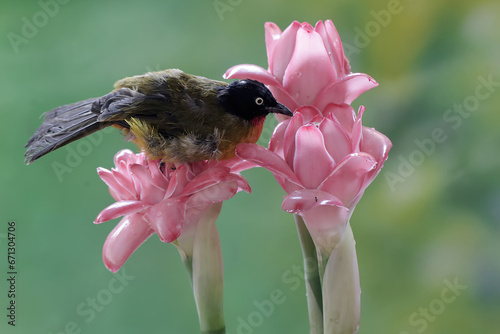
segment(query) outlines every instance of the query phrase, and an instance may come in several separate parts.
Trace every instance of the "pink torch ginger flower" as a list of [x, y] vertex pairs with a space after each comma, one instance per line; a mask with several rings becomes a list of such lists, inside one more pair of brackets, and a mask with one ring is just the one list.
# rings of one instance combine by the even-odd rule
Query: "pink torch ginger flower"
[[274, 23], [265, 23], [268, 70], [258, 66], [247, 64], [237, 65], [226, 71], [224, 78], [254, 79], [266, 84], [276, 98], [294, 112], [293, 118], [283, 116], [277, 117], [281, 122], [275, 129], [267, 149], [253, 144], [240, 144], [237, 148], [237, 156], [271, 171], [280, 185], [286, 192], [282, 205], [283, 210], [295, 214], [305, 262], [317, 256], [318, 270], [305, 273], [311, 333], [358, 333], [360, 317], [360, 289], [354, 238], [349, 223], [353, 210], [366, 189], [380, 171], [392, 145], [387, 137], [373, 129], [362, 126], [363, 106], [356, 114], [350, 104], [362, 93], [378, 85], [370, 76], [360, 73], [352, 73], [338, 34], [332, 21], [318, 22], [314, 28], [308, 23], [294, 22], [282, 32]]
[[162, 166], [159, 160], [148, 161], [144, 154], [135, 154], [129, 150], [122, 150], [114, 156], [115, 167], [110, 170], [98, 167], [98, 174], [109, 187], [110, 193], [117, 202], [104, 209], [96, 218], [95, 223], [100, 223], [123, 216], [121, 220], [108, 236], [103, 247], [103, 259], [107, 269], [117, 272], [133, 252], [155, 232], [163, 242], [172, 242], [179, 238], [186, 230], [192, 229], [205, 212], [210, 209], [212, 204], [225, 201], [241, 190], [251, 192], [247, 181], [237, 173], [243, 162], [237, 158], [221, 162], [207, 161], [182, 165], [177, 168], [169, 164]]
[[271, 171], [286, 193], [282, 206], [285, 211], [301, 215], [313, 239], [323, 254], [329, 255], [339, 240], [354, 208], [365, 190], [381, 169], [392, 145], [388, 138], [374, 129], [362, 126], [361, 122], [364, 108], [360, 108], [357, 117], [352, 107], [345, 105], [341, 106], [330, 104], [323, 112], [312, 106], [307, 106], [297, 109], [293, 118], [281, 122], [275, 130], [270, 142], [268, 150], [254, 144], [242, 144], [237, 147], [237, 155]]
[[[265, 26], [265, 36], [269, 68], [266, 70], [259, 66], [248, 64], [237, 65], [227, 70], [224, 76], [226, 78], [254, 79], [266, 84], [278, 101], [284, 104], [292, 111], [301, 106], [310, 105], [322, 110], [330, 103], [341, 104], [349, 104], [364, 92], [379, 84], [369, 76], [362, 73], [351, 73], [349, 62], [345, 56], [340, 38], [336, 29], [331, 20], [319, 21], [314, 28], [308, 23], [301, 23], [294, 21], [283, 33], [276, 24], [268, 22]], [[277, 119], [282, 120], [287, 117], [279, 115]]]

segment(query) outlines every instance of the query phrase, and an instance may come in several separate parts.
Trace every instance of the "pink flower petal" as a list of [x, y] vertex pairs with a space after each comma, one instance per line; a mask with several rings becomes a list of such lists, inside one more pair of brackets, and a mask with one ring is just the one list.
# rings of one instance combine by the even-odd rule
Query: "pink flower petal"
[[183, 191], [185, 187], [189, 182], [187, 174], [190, 172], [187, 165], [180, 165], [176, 170], [171, 173], [171, 178], [167, 189], [165, 194], [165, 198], [177, 196]]
[[379, 164], [378, 168], [381, 168], [382, 163], [387, 159], [388, 153], [392, 147], [392, 142], [383, 134], [379, 132], [372, 128], [363, 127], [362, 132], [362, 138], [360, 146], [360, 150], [369, 154], [376, 160]]
[[317, 189], [302, 189], [294, 191], [290, 194], [285, 196], [282, 205], [282, 209], [290, 213], [299, 214], [303, 212], [311, 209], [317, 206], [326, 205], [343, 207], [343, 203], [338, 198], [331, 194]]
[[302, 127], [297, 131], [295, 139], [295, 154], [294, 158], [293, 169], [298, 178], [305, 187], [306, 188], [317, 188], [320, 183], [327, 177], [335, 165], [334, 161], [327, 151], [325, 145], [323, 136], [320, 130], [315, 125], [307, 125]]
[[212, 167], [214, 168], [207, 169], [201, 173], [197, 175], [194, 179], [189, 182], [179, 196], [187, 196], [201, 191], [214, 185], [218, 183], [225, 177], [230, 173], [230, 169], [226, 167]]
[[328, 84], [336, 79], [334, 70], [331, 63], [327, 50], [326, 50], [321, 37], [317, 32], [304, 29], [297, 30], [297, 41], [293, 55], [287, 68], [283, 80], [283, 86], [290, 95], [301, 105], [311, 105], [318, 95]]
[[371, 171], [366, 180], [368, 184], [372, 182], [379, 172], [383, 166], [384, 162], [387, 160], [389, 151], [392, 147], [392, 143], [386, 136], [372, 128], [363, 127], [362, 131], [362, 140], [360, 146], [361, 151], [365, 152], [371, 155], [377, 161], [377, 165], [375, 169]]
[[269, 59], [271, 59], [276, 44], [280, 37], [282, 33], [281, 29], [274, 23], [272, 22], [266, 22], [265, 25], [265, 41], [266, 45], [267, 57]]
[[[279, 35], [279, 39], [277, 33], [279, 28], [273, 23], [266, 25], [266, 46], [268, 54], [269, 71], [281, 84], [293, 55], [296, 45], [297, 31], [300, 29], [301, 25], [298, 21], [295, 21], [287, 27], [284, 32]], [[273, 38], [268, 38], [268, 36]]]
[[172, 199], [166, 199], [150, 208], [145, 216], [149, 225], [158, 235], [161, 241], [167, 243], [172, 242], [178, 238], [181, 232], [184, 222], [185, 208], [188, 197], [181, 198], [177, 197]]
[[[334, 42], [328, 32], [323, 21], [318, 21], [314, 29], [318, 33], [319, 33], [323, 40], [324, 44], [329, 56], [330, 56], [330, 60], [332, 64], [335, 71], [335, 78], [344, 77], [343, 69], [344, 71], [343, 64], [343, 52], [341, 43], [340, 45], [340, 50], [337, 50], [338, 46], [336, 47], [334, 46]], [[340, 58], [338, 53], [342, 52], [342, 58]]]
[[349, 217], [349, 211], [338, 198], [328, 193], [314, 189], [305, 189], [296, 191], [284, 198], [282, 208], [286, 211], [301, 215], [316, 245], [323, 254], [329, 254], [341, 238], [345, 226]]
[[168, 182], [170, 182], [171, 179], [174, 173], [175, 174], [177, 170], [177, 168], [178, 166], [174, 163], [166, 163], [162, 166], [160, 166], [160, 170], [161, 172], [165, 177]]
[[362, 116], [364, 112], [365, 108], [364, 106], [360, 106], [358, 110], [358, 113], [355, 121], [354, 124], [351, 135], [352, 148], [351, 148], [354, 153], [360, 152], [360, 145], [362, 133]]
[[111, 171], [113, 175], [113, 176], [118, 184], [121, 185], [124, 190], [122, 194], [122, 195], [127, 197], [128, 198], [132, 198], [137, 199], [138, 197], [138, 193], [132, 176], [128, 171], [124, 173], [121, 172], [117, 170], [112, 169]]
[[114, 157], [114, 162], [117, 167], [121, 164], [122, 161], [127, 165], [132, 163], [136, 163], [137, 159], [137, 157], [135, 153], [128, 149], [126, 149], [119, 151]]
[[292, 118], [289, 118], [289, 119], [279, 123], [275, 128], [271, 137], [268, 147], [268, 149], [272, 151], [282, 157], [283, 157], [284, 140], [285, 132]]
[[241, 64], [232, 67], [227, 70], [223, 76], [224, 79], [249, 79], [256, 80], [266, 85], [281, 86], [281, 83], [277, 81], [273, 75], [269, 72], [263, 68], [259, 66], [250, 64]]
[[131, 171], [137, 179], [140, 186], [140, 190], [139, 192], [140, 196], [140, 200], [148, 204], [155, 204], [160, 202], [164, 198], [166, 190], [158, 187], [153, 182], [149, 168], [143, 165], [134, 164], [129, 167]]
[[189, 182], [190, 182], [199, 174], [207, 170], [207, 161], [199, 161], [197, 162], [193, 162], [185, 164], [185, 166], [188, 166], [187, 178]]
[[229, 176], [227, 181], [222, 181], [212, 186], [206, 188], [193, 194], [189, 199], [187, 207], [190, 209], [196, 206], [204, 206], [210, 204], [222, 202], [231, 198], [236, 194], [239, 188], [238, 182], [230, 177]]
[[356, 114], [351, 106], [347, 104], [343, 104], [339, 105], [335, 104], [328, 104], [323, 111], [323, 115], [333, 120], [337, 120], [348, 135], [350, 135], [356, 118]]
[[332, 83], [319, 93], [314, 101], [313, 105], [322, 111], [329, 103], [340, 104], [350, 104], [361, 94], [379, 85], [374, 79], [367, 75], [362, 73], [353, 73], [355, 74], [350, 74], [343, 78]]
[[207, 165], [206, 168], [208, 169], [216, 166], [230, 168], [231, 172], [232, 173], [236, 173], [236, 174], [241, 172], [258, 166], [237, 156], [233, 158], [220, 161], [213, 160], [207, 161]]
[[337, 236], [338, 227], [344, 226], [348, 222], [349, 214], [348, 208], [336, 205], [318, 205], [309, 210], [302, 212], [301, 216], [302, 216], [312, 236], [316, 243], [321, 240], [325, 240], [324, 245], [332, 244], [329, 239]]
[[[251, 193], [252, 191], [251, 187], [248, 182], [244, 177], [240, 176], [239, 176], [240, 178], [237, 182], [238, 188], [238, 192], [240, 191], [244, 191], [247, 193]], [[232, 177], [236, 176], [235, 174], [231, 174]]]
[[251, 188], [248, 182], [245, 178], [238, 174], [234, 173], [231, 173], [225, 177], [222, 181], [223, 182], [235, 182], [238, 188], [238, 191], [244, 191], [248, 193], [251, 193]]
[[255, 144], [239, 144], [236, 149], [236, 154], [242, 158], [250, 161], [270, 171], [276, 176], [283, 177], [290, 182], [289, 188], [284, 191], [290, 192], [299, 189], [304, 188], [297, 177], [283, 159], [273, 152]]
[[128, 200], [135, 199], [135, 196], [129, 191], [125, 188], [119, 183], [117, 181], [114, 176], [113, 172], [104, 168], [97, 168], [97, 172], [100, 178], [108, 185], [110, 192], [114, 199], [119, 201], [122, 200]]
[[338, 69], [339, 77], [342, 77], [350, 73], [350, 68], [348, 60], [345, 56], [344, 51], [340, 37], [336, 28], [331, 20], [327, 20], [324, 25], [326, 29], [325, 39], [329, 41], [324, 43], [330, 45], [332, 50], [332, 58], [334, 59], [334, 63], [337, 69]]
[[336, 162], [338, 162], [351, 153], [351, 143], [350, 139], [344, 130], [338, 122], [331, 119], [327, 117], [328, 118], [324, 118], [319, 127], [319, 129], [322, 133], [324, 138], [325, 146], [330, 155], [334, 160]]
[[303, 29], [304, 29], [309, 32], [315, 31], [314, 30], [313, 26], [309, 23], [307, 22], [303, 22], [301, 25]]
[[140, 201], [119, 201], [110, 205], [101, 211], [96, 218], [94, 223], [98, 224], [104, 222], [123, 216], [132, 214], [140, 211], [147, 207], [147, 205]]
[[365, 153], [353, 153], [345, 158], [339, 163], [328, 177], [317, 188], [334, 195], [339, 198], [346, 207], [350, 208], [352, 202], [359, 193], [363, 191], [368, 185], [365, 177], [367, 173], [374, 169], [377, 163], [371, 156]]
[[[179, 238], [179, 246], [189, 239], [189, 238], [195, 238], [194, 234], [197, 225], [202, 218], [210, 209], [213, 204], [210, 204], [198, 206], [192, 206], [188, 203], [185, 207], [190, 209], [187, 209], [185, 213], [183, 226], [182, 227], [182, 232]], [[192, 239], [191, 243], [195, 241]], [[180, 239], [185, 239], [181, 241]]]
[[294, 115], [294, 116], [290, 121], [285, 132], [284, 137], [283, 155], [286, 162], [289, 166], [293, 166], [294, 159], [295, 155], [295, 142], [297, 131], [305, 124], [303, 114], [299, 112]]
[[121, 195], [122, 194], [118, 192], [111, 188], [109, 188], [109, 191], [111, 195], [115, 200], [119, 201], [124, 200], [128, 200], [128, 199]]
[[[163, 189], [167, 189], [169, 184], [169, 182], [167, 178], [160, 168], [161, 164], [161, 160], [153, 160], [147, 162], [147, 165], [151, 176], [151, 180], [154, 184], [156, 186], [159, 188]], [[168, 168], [167, 164], [166, 166], [165, 164], [164, 168]]]
[[323, 116], [320, 110], [313, 106], [300, 106], [296, 111], [296, 113], [300, 113], [303, 117], [303, 124], [309, 123], [319, 116], [323, 119]]
[[154, 232], [139, 214], [126, 215], [115, 227], [108, 236], [104, 244], [102, 255], [105, 266], [112, 272], [117, 272], [136, 249], [150, 237]]

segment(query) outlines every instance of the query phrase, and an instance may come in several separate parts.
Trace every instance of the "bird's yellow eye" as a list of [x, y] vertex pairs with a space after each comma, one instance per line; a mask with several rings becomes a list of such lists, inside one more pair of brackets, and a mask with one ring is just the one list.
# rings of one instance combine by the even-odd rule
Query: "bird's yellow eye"
[[262, 97], [258, 97], [255, 99], [255, 103], [258, 105], [262, 105], [264, 102], [263, 98]]

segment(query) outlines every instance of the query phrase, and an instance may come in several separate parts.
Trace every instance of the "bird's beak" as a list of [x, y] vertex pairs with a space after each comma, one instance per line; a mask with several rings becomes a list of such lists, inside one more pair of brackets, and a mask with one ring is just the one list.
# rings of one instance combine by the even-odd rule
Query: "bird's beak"
[[282, 104], [278, 102], [276, 106], [268, 108], [269, 112], [272, 113], [277, 113], [282, 114], [288, 116], [293, 116], [293, 114], [287, 107]]

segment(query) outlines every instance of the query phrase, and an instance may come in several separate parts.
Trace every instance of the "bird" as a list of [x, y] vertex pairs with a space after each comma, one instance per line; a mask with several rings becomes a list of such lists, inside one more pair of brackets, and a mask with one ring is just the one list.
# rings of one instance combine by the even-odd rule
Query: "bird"
[[144, 152], [149, 160], [161, 159], [165, 163], [181, 164], [206, 160], [223, 160], [235, 157], [235, 147], [241, 143], [256, 143], [261, 134], [266, 116], [271, 113], [293, 116], [292, 112], [285, 106], [277, 101], [267, 87], [259, 81], [248, 79], [235, 81], [228, 83], [186, 73], [178, 69], [168, 69], [120, 79], [114, 85], [114, 90], [100, 97], [88, 99], [58, 107], [43, 114], [44, 118], [42, 123], [26, 144], [25, 164], [30, 164], [41, 157], [61, 147], [107, 127], [112, 126], [122, 130], [126, 139], [133, 142]]

